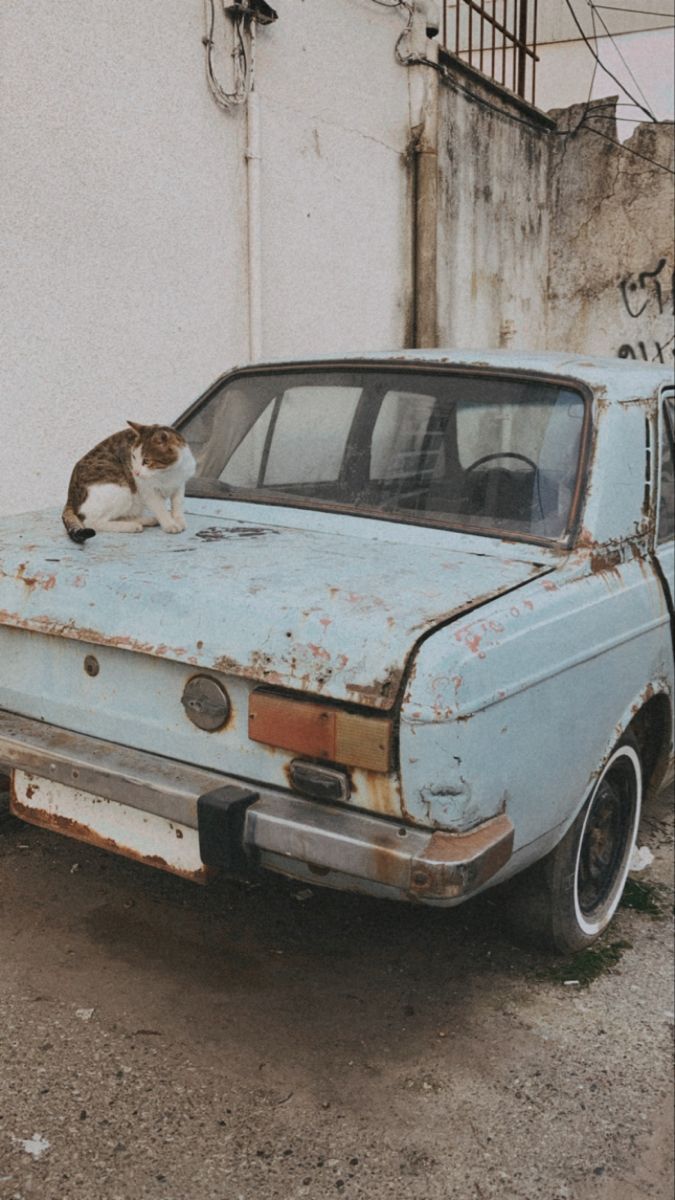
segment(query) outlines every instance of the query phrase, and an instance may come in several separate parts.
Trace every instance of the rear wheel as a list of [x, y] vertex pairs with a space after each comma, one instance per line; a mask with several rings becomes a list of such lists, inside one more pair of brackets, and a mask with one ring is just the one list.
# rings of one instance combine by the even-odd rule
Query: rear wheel
[[608, 926], [619, 904], [628, 873], [639, 824], [642, 794], [642, 771], [637, 743], [627, 734], [616, 746], [598, 779], [590, 797], [565, 836], [555, 849], [516, 882], [513, 912], [519, 931], [562, 953], [577, 951], [594, 942]]

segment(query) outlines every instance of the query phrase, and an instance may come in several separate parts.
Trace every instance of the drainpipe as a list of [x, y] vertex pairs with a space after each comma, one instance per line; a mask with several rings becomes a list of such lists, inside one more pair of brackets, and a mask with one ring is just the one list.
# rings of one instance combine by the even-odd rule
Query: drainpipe
[[414, 65], [409, 68], [410, 74], [412, 110], [418, 118], [411, 128], [412, 172], [412, 209], [413, 293], [412, 346], [422, 348], [435, 348], [438, 344], [437, 276], [438, 176], [437, 142], [438, 124], [438, 86], [437, 73], [428, 66]]
[[262, 255], [261, 232], [261, 143], [259, 99], [255, 84], [255, 54], [256, 20], [250, 22], [250, 58], [251, 82], [247, 102], [247, 142], [245, 154], [247, 169], [247, 248], [249, 357], [251, 361], [258, 361], [262, 355]]

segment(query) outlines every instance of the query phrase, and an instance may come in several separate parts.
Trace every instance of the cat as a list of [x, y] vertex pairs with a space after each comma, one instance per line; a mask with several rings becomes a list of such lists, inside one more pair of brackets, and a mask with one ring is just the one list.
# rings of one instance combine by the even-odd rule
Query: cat
[[185, 484], [195, 470], [195, 460], [184, 438], [171, 427], [139, 424], [128, 420], [129, 427], [112, 435], [94, 447], [76, 463], [70, 479], [67, 501], [62, 514], [63, 523], [70, 538], [77, 543], [83, 543], [98, 532], [136, 533], [148, 526], [160, 525], [166, 534], [185, 531], [183, 504]]

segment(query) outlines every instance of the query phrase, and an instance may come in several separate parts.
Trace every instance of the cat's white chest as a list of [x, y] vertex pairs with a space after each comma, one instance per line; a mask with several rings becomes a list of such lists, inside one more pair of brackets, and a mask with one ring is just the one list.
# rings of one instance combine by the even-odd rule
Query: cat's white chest
[[176, 463], [162, 471], [154, 471], [151, 476], [139, 477], [136, 481], [141, 498], [151, 492], [159, 493], [162, 497], [167, 498], [173, 496], [184, 489], [185, 483], [194, 473], [196, 464], [192, 453], [188, 447], [184, 447], [179, 458]]

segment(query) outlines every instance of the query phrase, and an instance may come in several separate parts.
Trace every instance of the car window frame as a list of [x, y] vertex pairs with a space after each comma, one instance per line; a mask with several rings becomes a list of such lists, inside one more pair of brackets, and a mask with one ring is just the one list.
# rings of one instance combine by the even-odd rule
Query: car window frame
[[[591, 387], [583, 381], [570, 376], [535, 370], [473, 366], [469, 364], [451, 364], [420, 360], [400, 362], [385, 360], [336, 359], [316, 361], [310, 360], [246, 366], [225, 372], [176, 419], [173, 426], [180, 432], [183, 425], [200, 411], [217, 392], [240, 379], [251, 377], [345, 371], [420, 375], [427, 374], [546, 384], [574, 391], [583, 401], [584, 413], [580, 438], [578, 466], [567, 525], [563, 534], [556, 538], [484, 525], [470, 527], [444, 517], [419, 516], [413, 511], [392, 513], [364, 505], [356, 509], [339, 503], [294, 495], [276, 496], [271, 492], [255, 497], [249, 490], [233, 488], [225, 495], [211, 497], [224, 501], [235, 500], [274, 507], [306, 509], [343, 515], [439, 529], [479, 537], [486, 537], [509, 543], [520, 543], [566, 550], [573, 549], [580, 528], [582, 501], [590, 465], [593, 424], [593, 393]], [[362, 401], [358, 402], [347, 444], [361, 431], [358, 419]]]
[[669, 441], [672, 466], [675, 474], [675, 387], [670, 384], [660, 389], [658, 400], [657, 421], [657, 465], [656, 480], [654, 545], [657, 552], [662, 548], [670, 546], [675, 540], [675, 527], [671, 536], [663, 539], [659, 537], [659, 525], [661, 508], [663, 473], [663, 449], [665, 437]]

